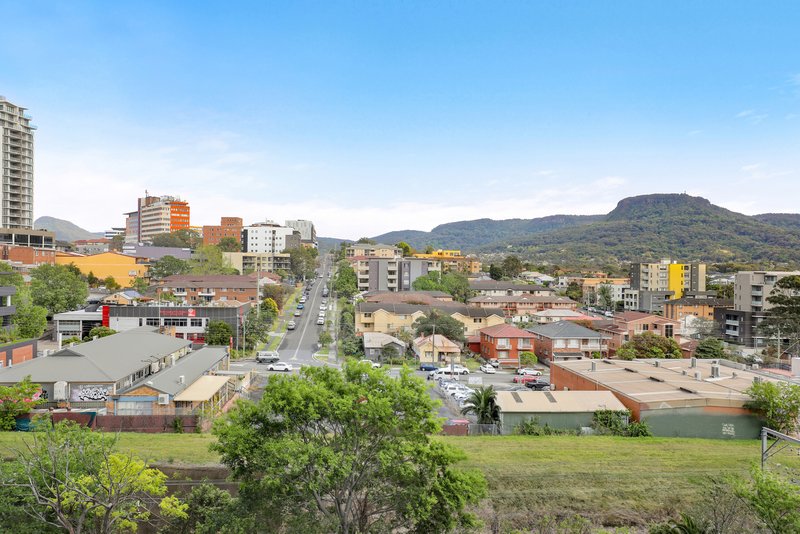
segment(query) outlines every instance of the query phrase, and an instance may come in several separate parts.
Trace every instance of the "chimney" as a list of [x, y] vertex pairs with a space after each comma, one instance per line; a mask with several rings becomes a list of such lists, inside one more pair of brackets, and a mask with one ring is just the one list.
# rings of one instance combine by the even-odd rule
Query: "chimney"
[[711, 366], [711, 377], [714, 378], [720, 378], [720, 366], [715, 364]]

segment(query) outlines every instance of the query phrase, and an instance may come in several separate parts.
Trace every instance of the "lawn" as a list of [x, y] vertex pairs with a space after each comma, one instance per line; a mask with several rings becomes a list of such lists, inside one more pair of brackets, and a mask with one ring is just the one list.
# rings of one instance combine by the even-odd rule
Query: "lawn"
[[[480, 514], [487, 523], [496, 515], [504, 532], [512, 528], [530, 528], [542, 516], [579, 514], [605, 525], [640, 525], [672, 515], [678, 510], [686, 510], [700, 499], [703, 481], [712, 475], [745, 474], [751, 464], [760, 458], [759, 441], [722, 441], [697, 439], [584, 437], [566, 436], [534, 437], [514, 436], [488, 437], [444, 437], [436, 438], [464, 450], [466, 457], [459, 466], [481, 469], [489, 483], [489, 498], [481, 507]], [[124, 433], [120, 435], [120, 447], [159, 463], [179, 464], [213, 464], [219, 458], [207, 449], [214, 438], [207, 434], [138, 434]], [[0, 433], [0, 450], [5, 458], [13, 456], [12, 447], [20, 447], [24, 433]], [[800, 468], [800, 458], [781, 459]]]

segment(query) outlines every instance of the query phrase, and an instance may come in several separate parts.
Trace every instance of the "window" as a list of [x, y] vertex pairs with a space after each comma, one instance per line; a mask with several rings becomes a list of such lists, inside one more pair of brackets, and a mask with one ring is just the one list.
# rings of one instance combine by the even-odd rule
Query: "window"
[[203, 325], [203, 319], [201, 318], [193, 318], [189, 321], [191, 321], [191, 326], [194, 327], [202, 327]]
[[649, 329], [649, 325], [647, 324], [643, 324], [645, 325], [641, 325], [641, 329], [644, 331], [648, 331]]
[[482, 322], [482, 318], [473, 318], [473, 323], [480, 323]]
[[146, 325], [149, 326], [159, 326], [159, 319], [157, 318], [146, 318]]
[[170, 326], [183, 327], [187, 326], [187, 319], [183, 318], [164, 318], [163, 321], [164, 326]]
[[673, 325], [665, 325], [664, 330], [664, 336], [668, 338], [672, 338], [673, 336]]
[[505, 349], [510, 348], [510, 342], [509, 338], [498, 338], [496, 346], [500, 349]]
[[509, 357], [509, 352], [507, 351], [497, 351], [497, 358], [500, 359], [508, 359]]

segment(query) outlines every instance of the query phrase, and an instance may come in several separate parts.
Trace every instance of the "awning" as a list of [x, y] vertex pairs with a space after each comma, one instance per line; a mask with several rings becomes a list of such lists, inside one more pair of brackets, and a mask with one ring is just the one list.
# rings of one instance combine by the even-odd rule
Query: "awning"
[[218, 391], [223, 388], [230, 378], [227, 376], [203, 375], [184, 390], [174, 397], [174, 401], [179, 402], [185, 401], [192, 402], [197, 402], [210, 400]]

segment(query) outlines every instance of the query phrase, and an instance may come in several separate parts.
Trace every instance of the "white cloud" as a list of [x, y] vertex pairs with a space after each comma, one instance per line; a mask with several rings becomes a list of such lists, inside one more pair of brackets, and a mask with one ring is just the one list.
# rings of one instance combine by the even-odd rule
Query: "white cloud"
[[762, 122], [768, 118], [768, 114], [764, 113], [760, 113], [753, 109], [749, 109], [739, 112], [734, 116], [738, 119], [745, 120], [753, 124], [758, 124]]

